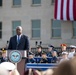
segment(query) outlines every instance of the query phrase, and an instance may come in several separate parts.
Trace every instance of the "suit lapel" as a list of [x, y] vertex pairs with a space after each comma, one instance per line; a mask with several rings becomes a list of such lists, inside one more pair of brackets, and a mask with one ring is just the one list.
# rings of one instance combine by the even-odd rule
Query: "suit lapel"
[[15, 36], [15, 41], [17, 45], [17, 36]]

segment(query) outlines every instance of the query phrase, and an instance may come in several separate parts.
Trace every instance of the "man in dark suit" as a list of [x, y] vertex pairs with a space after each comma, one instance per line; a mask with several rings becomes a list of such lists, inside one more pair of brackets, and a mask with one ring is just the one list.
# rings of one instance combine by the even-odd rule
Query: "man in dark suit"
[[29, 50], [29, 42], [28, 37], [22, 34], [22, 27], [20, 26], [19, 25], [16, 29], [16, 34], [18, 34], [10, 38], [10, 40], [8, 48], [10, 50]]

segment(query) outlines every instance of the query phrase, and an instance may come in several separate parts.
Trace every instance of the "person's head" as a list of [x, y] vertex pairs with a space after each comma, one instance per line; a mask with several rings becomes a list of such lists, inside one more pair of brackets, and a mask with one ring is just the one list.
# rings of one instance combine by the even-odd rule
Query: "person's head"
[[0, 65], [0, 75], [9, 75], [9, 71], [8, 73], [7, 69]]
[[34, 57], [34, 55], [29, 55], [29, 59], [35, 58]]
[[57, 52], [55, 51], [53, 51], [52, 54], [52, 56], [57, 56]]
[[71, 52], [75, 52], [75, 48], [71, 48]]
[[2, 57], [6, 57], [6, 49], [2, 48]]
[[47, 56], [45, 52], [42, 52], [41, 57], [43, 58], [47, 58]]
[[29, 51], [28, 54], [28, 58], [30, 59], [34, 58], [34, 53], [33, 53]]
[[60, 64], [58, 66], [54, 71], [54, 74], [52, 75], [76, 75], [76, 59], [73, 59], [63, 62]]
[[[9, 62], [4, 62], [0, 64], [0, 65], [6, 69], [9, 73], [9, 75], [20, 75], [16, 68], [16, 67], [13, 63]], [[16, 74], [16, 72], [17, 72], [17, 73]]]
[[19, 25], [16, 29], [16, 33], [17, 35], [21, 35], [22, 33], [22, 27], [20, 26]]
[[49, 52], [53, 50], [54, 48], [54, 46], [50, 45], [49, 44], [48, 49]]
[[71, 52], [75, 52], [75, 50], [76, 46], [72, 45], [70, 45], [71, 51]]
[[63, 62], [60, 64], [59, 65], [54, 71], [54, 74], [52, 75], [73, 75], [71, 74], [70, 73], [72, 69], [72, 68], [69, 61], [64, 61], [66, 62]]
[[62, 58], [67, 58], [68, 57], [68, 53], [66, 52], [62, 52]]
[[40, 52], [41, 52], [42, 48], [40, 45], [37, 47], [37, 51]]
[[64, 51], [66, 51], [67, 46], [68, 45], [64, 44], [59, 45], [61, 46], [61, 50]]

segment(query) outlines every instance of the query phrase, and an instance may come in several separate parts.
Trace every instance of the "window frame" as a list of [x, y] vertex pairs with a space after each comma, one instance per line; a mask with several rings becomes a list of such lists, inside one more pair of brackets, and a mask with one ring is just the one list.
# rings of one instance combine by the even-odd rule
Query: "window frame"
[[20, 0], [21, 2], [19, 5], [15, 4], [14, 5], [14, 0], [12, 0], [12, 3], [13, 7], [21, 7], [22, 3], [22, 0]]
[[[51, 5], [54, 5], [55, 4], [55, 0], [51, 0]], [[54, 2], [53, 3], [53, 1], [54, 1]]]
[[[61, 39], [61, 34], [60, 34], [60, 37], [55, 37], [53, 36], [53, 29], [60, 29], [61, 30], [61, 27], [60, 28], [57, 28], [57, 27], [56, 28], [52, 28], [53, 22], [55, 20], [51, 19], [51, 37], [52, 39]], [[61, 33], [61, 32], [60, 33]]]
[[1, 0], [1, 4], [0, 7], [4, 6], [3, 5], [3, 0]]
[[[41, 19], [32, 19], [31, 22], [31, 39], [32, 39], [35, 40], [33, 39], [40, 40], [41, 38]], [[33, 37], [33, 29], [32, 21], [36, 21], [34, 20], [40, 20], [40, 28], [36, 28], [36, 29], [40, 30], [40, 36], [38, 37]], [[35, 31], [35, 27], [34, 29]]]
[[72, 34], [73, 38], [76, 38], [76, 36], [74, 34], [74, 30], [75, 28], [76, 30], [76, 26], [74, 29], [74, 23], [75, 22], [76, 22], [76, 21], [75, 21], [74, 20], [72, 24], [73, 36]]
[[40, 3], [38, 4], [34, 4], [33, 1], [34, 0], [31, 1], [32, 5], [30, 6], [41, 6], [42, 0], [40, 0]]

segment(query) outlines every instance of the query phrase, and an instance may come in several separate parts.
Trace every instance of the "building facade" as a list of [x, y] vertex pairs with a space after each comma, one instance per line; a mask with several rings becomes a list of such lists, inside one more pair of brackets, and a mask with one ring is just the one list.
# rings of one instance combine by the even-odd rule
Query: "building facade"
[[76, 22], [74, 21], [70, 22], [72, 21], [58, 21], [53, 19], [54, 11], [54, 0], [0, 0], [0, 47], [6, 47], [7, 44], [11, 36], [15, 35], [15, 30], [18, 25], [22, 26], [23, 30], [23, 34], [27, 35], [29, 37], [30, 43], [30, 47], [35, 47], [37, 43], [38, 45], [40, 44], [45, 47], [46, 47], [50, 44], [55, 45], [53, 46], [58, 47], [61, 45], [59, 44], [66, 43], [68, 46], [72, 44], [75, 45], [76, 45]]

